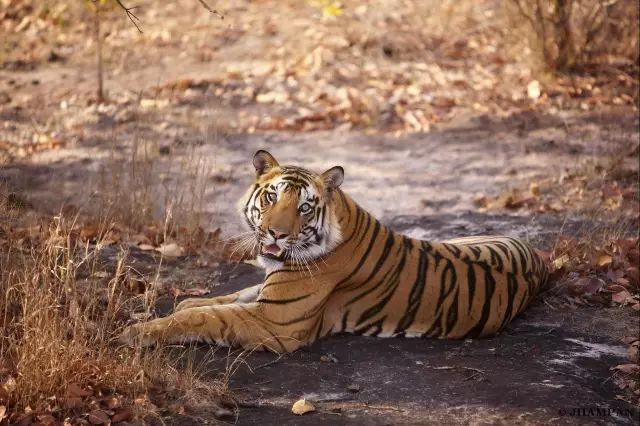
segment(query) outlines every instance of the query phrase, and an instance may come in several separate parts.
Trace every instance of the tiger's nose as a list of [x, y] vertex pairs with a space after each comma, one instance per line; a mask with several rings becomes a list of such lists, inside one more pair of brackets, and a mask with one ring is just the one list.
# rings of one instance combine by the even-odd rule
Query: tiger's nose
[[272, 229], [270, 227], [269, 232], [275, 239], [283, 239], [285, 238], [290, 234], [282, 232], [278, 230]]

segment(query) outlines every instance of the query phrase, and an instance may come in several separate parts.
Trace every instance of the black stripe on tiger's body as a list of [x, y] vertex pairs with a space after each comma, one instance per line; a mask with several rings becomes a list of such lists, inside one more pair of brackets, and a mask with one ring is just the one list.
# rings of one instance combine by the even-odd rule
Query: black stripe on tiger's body
[[171, 316], [128, 327], [121, 339], [129, 344], [138, 341], [146, 345], [162, 340], [170, 342], [200, 340], [255, 349], [266, 348], [279, 352], [294, 350], [327, 335], [344, 332], [382, 337], [401, 336], [410, 337], [469, 338], [492, 336], [501, 331], [517, 315], [524, 310], [539, 292], [547, 278], [547, 267], [532, 247], [519, 239], [503, 236], [474, 236], [440, 242], [415, 240], [391, 230], [363, 209], [340, 188], [343, 177], [343, 168], [335, 167], [319, 175], [299, 167], [279, 165], [270, 154], [260, 150], [254, 157], [256, 180], [240, 203], [240, 211], [251, 232], [249, 237], [259, 248], [258, 260], [266, 269], [264, 282], [236, 293], [209, 299], [188, 299], [180, 303]]

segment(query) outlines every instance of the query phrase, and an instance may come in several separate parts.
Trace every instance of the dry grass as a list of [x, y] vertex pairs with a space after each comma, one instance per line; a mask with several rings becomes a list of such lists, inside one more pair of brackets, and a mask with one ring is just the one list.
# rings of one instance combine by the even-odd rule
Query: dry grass
[[[44, 223], [26, 239], [24, 234], [3, 226], [2, 255], [0, 259], [0, 334], [0, 380], [4, 385], [0, 405], [8, 406], [12, 422], [29, 415], [52, 415], [60, 419], [91, 409], [108, 409], [100, 403], [107, 396], [118, 399], [119, 405], [130, 406], [133, 414], [144, 415], [158, 411], [158, 405], [149, 402], [153, 397], [153, 389], [173, 389], [165, 400], [179, 403], [193, 399], [193, 394], [218, 401], [225, 388], [221, 382], [208, 381], [206, 385], [199, 378], [207, 368], [202, 366], [178, 370], [174, 366], [184, 354], [170, 356], [163, 350], [142, 351], [119, 347], [116, 339], [134, 308], [140, 309], [144, 297], [133, 296], [123, 282], [127, 272], [126, 253], [121, 253], [113, 274], [105, 274], [100, 261], [101, 241], [90, 244], [78, 238], [73, 220], [58, 215], [49, 223]], [[82, 402], [73, 399], [75, 387], [88, 391]], [[152, 301], [146, 309], [153, 309]]]
[[[128, 258], [127, 244], [122, 244], [116, 262], [105, 260], [105, 249], [114, 252], [114, 243], [127, 242], [132, 235], [151, 228], [154, 234], [147, 242], [155, 245], [175, 241], [186, 244], [204, 236], [202, 213], [210, 167], [206, 161], [189, 152], [178, 165], [182, 170], [165, 169], [157, 146], [147, 142], [136, 143], [128, 158], [112, 157], [92, 195], [83, 206], [67, 206], [55, 217], [37, 217], [26, 201], [5, 188], [0, 192], [0, 331], [0, 406], [7, 407], [11, 423], [29, 417], [34, 420], [42, 416], [52, 416], [60, 420], [99, 410], [110, 416], [142, 417], [184, 413], [185, 409], [218, 406], [226, 393], [226, 380], [202, 379], [202, 375], [211, 375], [213, 352], [195, 362], [190, 354], [181, 351], [129, 349], [118, 346], [117, 337], [126, 323], [154, 313], [160, 269], [164, 260], [161, 255], [154, 278], [145, 281], [142, 289], [130, 285], [137, 278]], [[220, 408], [223, 417], [234, 413], [227, 408]], [[108, 405], [114, 398], [118, 401], [114, 409]], [[163, 173], [172, 179], [157, 180]], [[84, 391], [78, 401], [78, 388]]]

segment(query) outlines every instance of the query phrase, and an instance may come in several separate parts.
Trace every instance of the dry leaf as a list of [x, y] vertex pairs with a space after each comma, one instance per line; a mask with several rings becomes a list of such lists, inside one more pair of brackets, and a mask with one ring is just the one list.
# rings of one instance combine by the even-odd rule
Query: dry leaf
[[83, 401], [81, 397], [62, 397], [64, 398], [60, 398], [61, 405], [66, 409], [71, 409], [78, 408], [82, 406], [83, 406]]
[[601, 279], [593, 277], [581, 277], [576, 280], [568, 284], [568, 289], [571, 294], [576, 295], [590, 294], [594, 294], [604, 287], [605, 283]]
[[110, 418], [103, 410], [97, 409], [90, 412], [87, 419], [90, 423], [95, 425], [106, 424], [110, 423]]
[[56, 422], [56, 420], [52, 415], [48, 414], [42, 414], [37, 416], [37, 417], [39, 424], [44, 425], [54, 425]]
[[294, 414], [298, 415], [302, 415], [306, 413], [315, 411], [315, 407], [310, 403], [304, 399], [303, 399], [296, 401], [293, 405], [291, 410]]
[[126, 407], [128, 408], [123, 408], [119, 410], [113, 415], [111, 419], [114, 423], [126, 421], [131, 420], [133, 417], [133, 412], [130, 408]]
[[164, 256], [169, 257], [179, 257], [184, 255], [184, 249], [175, 243], [170, 243], [168, 244], [164, 244], [154, 250], [156, 250]]
[[610, 369], [613, 370], [620, 371], [627, 374], [633, 374], [639, 372], [640, 372], [640, 367], [638, 364], [632, 363], [628, 363], [630, 364], [624, 364], [618, 365]]
[[555, 269], [560, 269], [566, 264], [570, 261], [570, 260], [569, 256], [565, 254], [565, 255], [562, 256], [553, 260], [553, 262], [552, 262]]
[[72, 383], [68, 385], [66, 392], [66, 396], [69, 397], [80, 397], [80, 398], [93, 395], [93, 391], [84, 389], [79, 385], [75, 383]]
[[612, 301], [624, 305], [627, 300], [627, 299], [631, 299], [631, 295], [628, 291], [624, 290], [619, 292], [612, 295]]
[[3, 418], [4, 419], [6, 412], [6, 406], [2, 405], [0, 405], [0, 422]]
[[541, 193], [540, 190], [539, 184], [535, 182], [531, 182], [529, 186], [529, 191], [532, 195], [536, 196], [540, 196]]
[[9, 377], [5, 382], [3, 385], [3, 387], [6, 391], [6, 392], [10, 394], [11, 393], [16, 389], [17, 384], [15, 378], [11, 377]]
[[598, 257], [597, 261], [597, 265], [600, 266], [605, 266], [611, 264], [613, 259], [612, 258], [611, 256], [607, 255], [602, 255]]

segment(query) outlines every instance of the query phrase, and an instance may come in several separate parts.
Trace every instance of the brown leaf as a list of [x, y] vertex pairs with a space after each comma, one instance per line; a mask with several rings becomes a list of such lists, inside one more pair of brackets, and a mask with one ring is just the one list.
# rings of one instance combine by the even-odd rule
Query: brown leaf
[[570, 260], [569, 256], [565, 254], [553, 260], [552, 265], [553, 265], [555, 269], [560, 269], [566, 264], [570, 261]]
[[121, 405], [120, 399], [114, 396], [110, 396], [112, 397], [107, 397], [102, 400], [103, 404], [109, 409], [112, 410], [120, 407]]
[[632, 363], [628, 363], [630, 364], [624, 364], [618, 365], [610, 369], [613, 370], [620, 371], [627, 374], [632, 374], [640, 372], [640, 367], [638, 364]]
[[132, 419], [133, 417], [133, 411], [128, 407], [127, 407], [119, 409], [112, 417], [111, 420], [115, 423], [119, 422], [128, 421]]
[[83, 401], [81, 397], [62, 397], [64, 398], [60, 398], [61, 405], [66, 409], [72, 409], [79, 408], [83, 405]]
[[56, 420], [52, 415], [48, 414], [42, 414], [37, 416], [38, 422], [43, 425], [52, 425], [56, 423]]
[[98, 409], [91, 411], [88, 416], [88, 420], [90, 423], [95, 425], [106, 424], [110, 423], [110, 419], [108, 415], [102, 410]]
[[185, 413], [185, 409], [184, 405], [175, 403], [177, 404], [170, 404], [168, 408], [172, 413], [181, 415]]
[[568, 289], [571, 294], [576, 295], [593, 294], [597, 293], [600, 289], [604, 287], [605, 283], [601, 279], [593, 277], [581, 277], [568, 284]]
[[68, 385], [67, 390], [65, 395], [68, 397], [84, 397], [88, 396], [93, 395], [93, 391], [84, 389], [78, 384], [76, 383], [72, 383]]
[[612, 295], [612, 301], [623, 305], [628, 301], [626, 300], [631, 299], [631, 295], [628, 291], [624, 290], [619, 292]]
[[597, 265], [603, 267], [601, 266], [605, 266], [611, 264], [613, 260], [611, 256], [607, 255], [601, 255], [597, 258], [596, 263]]
[[15, 378], [11, 377], [9, 377], [4, 383], [2, 386], [7, 393], [10, 394], [16, 389], [17, 385]]
[[634, 266], [627, 268], [624, 271], [627, 278], [628, 278], [630, 282], [637, 286], [640, 284], [640, 272], [638, 267]]
[[155, 249], [164, 256], [169, 257], [179, 257], [184, 255], [184, 249], [175, 243], [167, 243], [169, 244], [164, 244]]
[[1, 422], [4, 418], [6, 414], [7, 408], [6, 410], [6, 406], [2, 405], [0, 405], [0, 420]]
[[529, 192], [534, 196], [540, 196], [541, 193], [539, 185], [537, 182], [531, 182], [529, 185]]
[[80, 235], [81, 239], [86, 240], [94, 240], [99, 236], [100, 232], [100, 228], [97, 224], [93, 224], [89, 223], [83, 225], [80, 231]]

